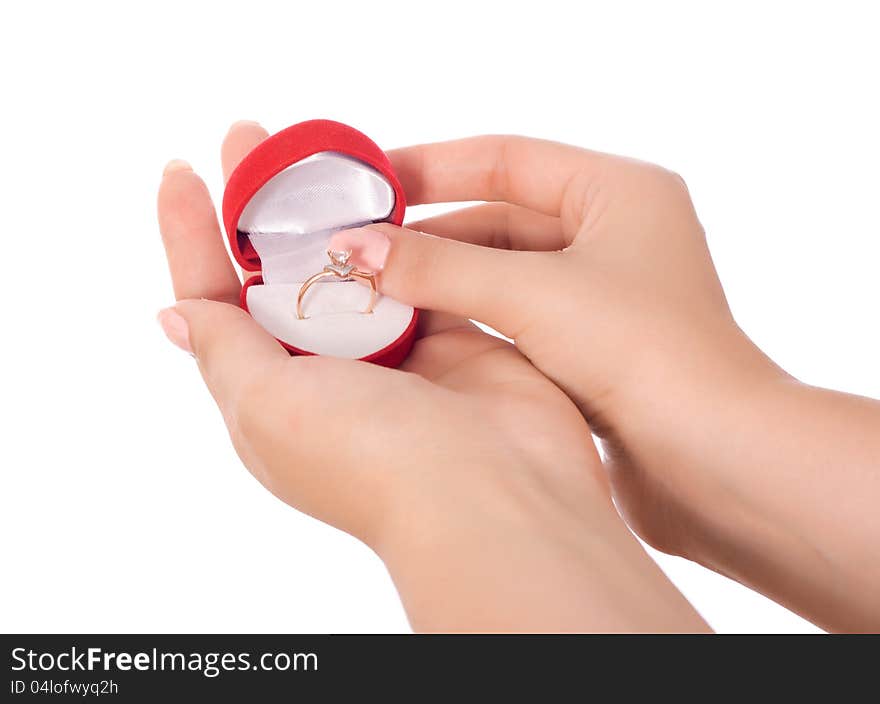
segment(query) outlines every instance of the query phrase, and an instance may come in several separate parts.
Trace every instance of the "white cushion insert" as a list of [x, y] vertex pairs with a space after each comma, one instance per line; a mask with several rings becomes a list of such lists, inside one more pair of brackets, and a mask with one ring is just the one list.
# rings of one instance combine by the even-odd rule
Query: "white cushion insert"
[[247, 290], [247, 306], [254, 319], [276, 338], [298, 349], [322, 355], [355, 359], [365, 357], [382, 349], [397, 340], [411, 323], [414, 308], [384, 296], [380, 297], [372, 314], [362, 314], [369, 300], [369, 287], [353, 282], [330, 282], [317, 282], [311, 287], [304, 301], [304, 314], [309, 317], [300, 321], [296, 316], [296, 299], [301, 284], [252, 285]]

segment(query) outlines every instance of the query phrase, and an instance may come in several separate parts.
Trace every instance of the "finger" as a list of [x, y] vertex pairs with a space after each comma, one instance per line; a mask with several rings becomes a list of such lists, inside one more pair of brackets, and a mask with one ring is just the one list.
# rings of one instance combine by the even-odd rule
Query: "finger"
[[[230, 128], [221, 147], [221, 160], [224, 182], [228, 181], [231, 174], [246, 155], [261, 142], [268, 137], [268, 132], [256, 122], [244, 120], [234, 123]], [[249, 271], [241, 269], [243, 280], [245, 280], [260, 273], [256, 271]]]
[[172, 160], [165, 169], [158, 195], [158, 219], [172, 280], [175, 296], [178, 300], [189, 298], [204, 298], [237, 304], [240, 291], [240, 282], [223, 243], [215, 211], [207, 187], [186, 162]]
[[248, 314], [236, 306], [209, 300], [181, 300], [172, 308], [161, 312], [159, 320], [171, 341], [192, 353], [197, 360], [202, 374], [208, 387], [224, 414], [237, 407], [241, 399], [261, 376], [290, 359], [286, 351]]
[[498, 202], [478, 205], [410, 223], [405, 225], [410, 229], [493, 248], [520, 250], [561, 250], [570, 244], [570, 240], [565, 237], [560, 219], [519, 206]]
[[228, 181], [230, 175], [245, 156], [269, 136], [267, 131], [255, 121], [238, 121], [231, 126], [223, 142], [221, 149], [221, 159], [224, 181]]
[[456, 329], [471, 329], [476, 327], [467, 318], [439, 311], [426, 310], [421, 312], [419, 319], [417, 333], [418, 338], [428, 337], [446, 331]]
[[475, 200], [510, 202], [552, 216], [561, 217], [566, 231], [571, 232], [582, 219], [585, 197], [591, 183], [595, 183], [606, 167], [619, 159], [608, 155], [548, 141], [516, 136], [482, 136], [447, 142], [414, 146], [388, 152], [410, 204]]
[[516, 252], [485, 247], [434, 236], [383, 223], [337, 232], [331, 237], [330, 249], [351, 250], [353, 263], [364, 270], [380, 272], [377, 283], [382, 293], [417, 307], [444, 312], [486, 323], [508, 337], [515, 339], [519, 330], [529, 322], [535, 296], [543, 289], [534, 283], [552, 276], [551, 266], [557, 253], [535, 252]]

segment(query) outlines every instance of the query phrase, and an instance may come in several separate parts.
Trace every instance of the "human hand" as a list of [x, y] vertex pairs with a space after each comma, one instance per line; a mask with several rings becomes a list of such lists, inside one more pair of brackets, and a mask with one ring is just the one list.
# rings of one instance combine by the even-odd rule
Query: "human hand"
[[[238, 305], [240, 282], [225, 250], [206, 187], [188, 165], [173, 161], [166, 170], [159, 193], [159, 220], [178, 303], [159, 317], [171, 340], [194, 354], [201, 372], [224, 417], [237, 452], [255, 477], [284, 502], [365, 540], [387, 563], [417, 629], [515, 630], [677, 630], [706, 627], [635, 542], [615, 512], [589, 431], [577, 408], [509, 343], [485, 334], [463, 318], [441, 313], [424, 314], [415, 347], [401, 370], [324, 357], [292, 357]], [[237, 123], [226, 138], [221, 156], [225, 175], [267, 134], [254, 123]], [[624, 595], [600, 586], [625, 574], [634, 589]]]
[[[670, 477], [653, 475], [639, 462], [640, 430], [677, 406], [670, 402], [707, 383], [740, 385], [745, 377], [780, 373], [741, 333], [731, 316], [686, 186], [677, 175], [650, 164], [534, 139], [490, 136], [396, 150], [389, 154], [412, 204], [483, 199], [492, 202], [408, 225], [408, 232], [386, 223], [337, 233], [332, 246], [354, 250], [354, 261], [381, 272], [380, 287], [387, 294], [418, 307], [449, 312], [488, 324], [515, 341], [517, 348], [576, 402], [595, 433], [607, 441], [610, 455], [627, 470], [611, 473], [617, 499], [636, 528], [650, 542], [671, 552], [680, 551], [668, 498], [658, 496]], [[686, 414], [687, 403], [676, 407]]]
[[654, 165], [553, 143], [517, 137], [482, 137], [407, 148], [388, 153], [411, 203], [484, 200], [489, 203], [408, 225], [409, 233], [386, 223], [336, 234], [331, 246], [354, 250], [354, 261], [380, 271], [379, 289], [406, 303], [482, 321], [514, 340], [518, 349], [576, 402], [592, 428], [606, 442], [606, 464], [616, 502], [632, 527], [648, 542], [662, 550], [688, 557], [755, 587], [827, 628], [856, 631], [880, 622], [874, 595], [880, 586], [877, 461], [880, 454], [880, 403], [802, 386], [778, 368], [743, 334], [731, 315], [685, 184], [678, 176]]

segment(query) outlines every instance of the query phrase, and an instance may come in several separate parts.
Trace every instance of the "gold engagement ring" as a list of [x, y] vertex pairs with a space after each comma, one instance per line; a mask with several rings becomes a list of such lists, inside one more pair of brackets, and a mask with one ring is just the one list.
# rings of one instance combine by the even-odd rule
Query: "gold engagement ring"
[[330, 260], [330, 264], [325, 265], [322, 271], [313, 275], [302, 284], [298, 294], [296, 308], [297, 318], [301, 320], [306, 318], [303, 312], [303, 300], [310, 287], [317, 282], [326, 279], [333, 279], [339, 281], [350, 281], [357, 278], [369, 282], [370, 288], [370, 298], [367, 308], [361, 312], [365, 314], [372, 314], [378, 295], [375, 273], [361, 271], [349, 262], [352, 252], [351, 250], [338, 251], [334, 250], [327, 250], [327, 254]]

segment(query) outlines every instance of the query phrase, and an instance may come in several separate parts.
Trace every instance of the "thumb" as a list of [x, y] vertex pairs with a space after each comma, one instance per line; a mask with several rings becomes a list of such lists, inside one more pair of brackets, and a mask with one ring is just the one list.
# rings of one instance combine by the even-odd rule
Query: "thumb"
[[165, 333], [174, 344], [193, 354], [208, 387], [221, 409], [229, 410], [235, 407], [260, 374], [265, 374], [283, 360], [289, 360], [287, 352], [251, 316], [236, 306], [209, 300], [179, 300], [176, 305], [159, 313], [158, 320]]
[[352, 250], [352, 262], [361, 269], [378, 273], [377, 282], [381, 293], [416, 307], [445, 312], [486, 323], [512, 339], [524, 325], [530, 306], [534, 305], [531, 297], [534, 287], [530, 282], [534, 280], [546, 253], [502, 250], [435, 236], [385, 223], [379, 223], [334, 233], [330, 243], [331, 250]]

